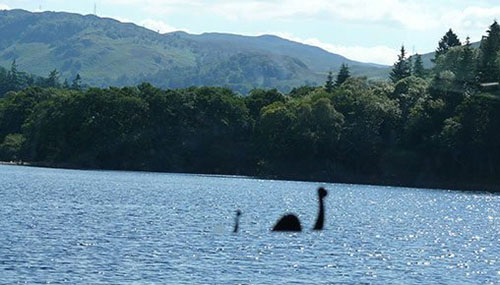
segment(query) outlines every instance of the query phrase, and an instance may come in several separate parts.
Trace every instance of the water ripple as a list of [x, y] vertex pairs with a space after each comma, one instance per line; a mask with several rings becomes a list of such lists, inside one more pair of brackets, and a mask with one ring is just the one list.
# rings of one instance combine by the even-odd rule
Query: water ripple
[[[331, 191], [326, 200], [326, 230], [320, 233], [308, 231], [314, 223], [317, 211], [316, 190], [318, 183], [254, 180], [241, 177], [225, 177], [125, 172], [81, 171], [0, 166], [0, 284], [29, 283], [81, 284], [126, 283], [196, 284], [468, 284], [500, 284], [500, 216], [500, 195], [404, 188], [330, 184], [322, 185]], [[304, 234], [274, 234], [269, 231], [277, 219], [286, 212], [296, 213], [307, 230]], [[240, 232], [232, 235], [235, 209], [242, 209]]]

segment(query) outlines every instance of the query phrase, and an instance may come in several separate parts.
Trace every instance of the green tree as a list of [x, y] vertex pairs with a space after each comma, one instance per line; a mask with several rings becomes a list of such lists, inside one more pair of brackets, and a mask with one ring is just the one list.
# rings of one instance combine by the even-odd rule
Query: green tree
[[446, 54], [440, 56], [436, 62], [433, 72], [434, 76], [430, 87], [431, 93], [434, 98], [442, 98], [447, 104], [448, 115], [452, 115], [453, 109], [459, 105], [465, 95], [469, 95], [475, 92], [476, 78], [475, 80], [476, 53], [471, 46], [466, 44], [466, 45], [449, 49]]
[[500, 71], [497, 59], [500, 48], [500, 25], [495, 20], [487, 32], [487, 36], [483, 37], [480, 47], [480, 53], [478, 71], [478, 75], [480, 83], [497, 82], [500, 78]]
[[75, 78], [72, 82], [71, 87], [71, 89], [76, 90], [81, 90], [82, 88], [82, 82], [80, 74], [77, 74]]
[[0, 98], [2, 98], [7, 91], [9, 91], [8, 85], [9, 81], [8, 77], [8, 73], [4, 68], [0, 67]]
[[415, 76], [411, 76], [401, 80], [396, 83], [393, 95], [392, 94], [393, 98], [397, 100], [401, 111], [403, 120], [406, 120], [409, 114], [411, 108], [420, 100], [428, 95], [427, 91], [428, 87], [427, 82], [423, 79]]
[[115, 169], [139, 168], [141, 164], [141, 145], [144, 146], [142, 133], [147, 106], [142, 99], [137, 97], [130, 89], [109, 88], [111, 89], [92, 89], [85, 93], [65, 90], [49, 90], [52, 95], [49, 99], [42, 102], [37, 105], [23, 127], [23, 131], [26, 135], [27, 153], [31, 160], [39, 161], [75, 163], [82, 166]]
[[344, 116], [335, 109], [331, 101], [326, 98], [320, 98], [312, 103], [312, 111], [311, 132], [314, 136], [316, 140], [314, 143], [315, 149], [315, 154], [317, 159], [325, 159], [333, 160], [340, 139], [343, 123], [344, 125]]
[[278, 164], [282, 164], [283, 161], [290, 161], [290, 157], [296, 154], [289, 151], [293, 142], [291, 138], [291, 127], [296, 119], [294, 112], [291, 111], [288, 106], [281, 102], [276, 102], [263, 108], [261, 112], [255, 128], [256, 146], [258, 153], [260, 153], [261, 161], [260, 163], [261, 171], [270, 171], [274, 172], [279, 170]]
[[22, 89], [22, 81], [20, 72], [18, 70], [18, 66], [16, 60], [13, 60], [11, 64], [10, 73], [9, 71], [8, 78], [8, 84], [9, 88], [8, 89], [12, 91], [17, 91], [21, 89]]
[[403, 79], [410, 76], [411, 74], [411, 67], [410, 63], [406, 57], [406, 52], [404, 46], [401, 47], [401, 52], [398, 56], [398, 60], [394, 65], [390, 75], [391, 80], [395, 83], [402, 79]]
[[50, 72], [48, 77], [46, 81], [46, 87], [49, 87], [56, 88], [60, 86], [59, 77], [60, 79], [60, 73], [56, 70], [58, 69], [55, 69]]
[[473, 89], [476, 81], [476, 55], [475, 51], [471, 46], [469, 37], [468, 36], [462, 50], [462, 54], [460, 58], [459, 67], [457, 74], [457, 79], [460, 85], [464, 86], [465, 91], [470, 91], [468, 90]]
[[65, 79], [62, 85], [62, 89], [70, 89], [70, 87], [69, 83], [67, 79]]
[[453, 31], [452, 29], [449, 29], [447, 33], [442, 37], [438, 44], [438, 47], [435, 52], [435, 57], [432, 61], [436, 61], [439, 57], [440, 56], [446, 53], [450, 48], [458, 46], [461, 46], [461, 43], [458, 37]]
[[340, 68], [335, 84], [337, 86], [339, 86], [347, 80], [350, 76], [350, 72], [349, 67], [347, 64], [343, 63]]
[[8, 161], [12, 160], [16, 161], [20, 159], [21, 155], [21, 151], [23, 144], [25, 140], [24, 136], [21, 134], [10, 134], [5, 137], [4, 141], [0, 144], [0, 160], [8, 160]]
[[439, 99], [433, 100], [427, 94], [416, 99], [410, 107], [407, 117], [403, 122], [403, 129], [401, 135], [401, 141], [406, 149], [418, 148], [428, 152], [435, 146], [434, 142], [434, 138], [441, 130], [443, 123], [443, 121], [446, 117], [444, 113], [445, 104], [443, 100]]
[[429, 87], [429, 91], [433, 99], [442, 99], [446, 104], [446, 112], [447, 116], [452, 116], [455, 108], [462, 101], [463, 97], [463, 86], [458, 85], [456, 74], [450, 70], [446, 70], [442, 71], [437, 71]]
[[478, 94], [475, 96], [471, 96], [465, 99], [458, 107], [454, 116], [446, 120], [439, 138], [441, 143], [445, 148], [444, 154], [450, 158], [444, 168], [449, 170], [444, 174], [450, 177], [457, 178], [467, 181], [482, 181], [489, 180], [498, 182], [498, 174], [500, 170], [500, 136], [497, 131], [500, 124], [500, 116], [498, 111], [500, 108], [500, 97], [490, 94]]
[[298, 98], [307, 96], [308, 95], [317, 89], [317, 87], [310, 86], [306, 85], [307, 86], [296, 87], [291, 90], [289, 94], [290, 97]]
[[396, 99], [392, 100], [379, 90], [375, 93], [370, 84], [366, 78], [350, 78], [343, 84], [338, 93], [335, 93], [332, 99], [333, 105], [345, 118], [340, 143], [340, 147], [338, 160], [343, 163], [345, 167], [349, 169], [350, 173], [358, 175], [367, 175], [376, 171], [380, 156], [385, 148], [391, 145], [393, 135], [392, 134], [399, 119], [400, 113]]
[[8, 93], [8, 96], [0, 99], [0, 141], [2, 141], [6, 135], [16, 133], [22, 133], [22, 127], [28, 117], [32, 114], [33, 110], [39, 103], [44, 101], [52, 95], [46, 90], [37, 87], [35, 88], [30, 88], [20, 91]]
[[325, 88], [326, 92], [330, 93], [332, 92], [334, 87], [333, 76], [332, 72], [330, 71], [328, 74], [327, 79], [325, 83]]
[[412, 71], [414, 76], [421, 78], [424, 78], [426, 73], [424, 68], [422, 58], [420, 54], [416, 54], [414, 58], [415, 58], [415, 62], [414, 60]]
[[262, 108], [271, 104], [275, 102], [285, 102], [286, 100], [285, 96], [276, 89], [266, 90], [259, 89], [255, 89], [250, 92], [249, 96], [245, 97], [245, 102], [250, 112], [250, 114], [254, 119], [258, 118]]

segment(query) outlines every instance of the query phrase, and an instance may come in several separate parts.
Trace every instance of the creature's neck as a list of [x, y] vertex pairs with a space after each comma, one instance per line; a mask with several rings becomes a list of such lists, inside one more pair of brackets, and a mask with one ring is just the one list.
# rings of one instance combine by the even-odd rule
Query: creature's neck
[[236, 217], [235, 221], [235, 225], [234, 228], [233, 233], [237, 233], [239, 229], [239, 217]]
[[319, 201], [319, 208], [318, 217], [316, 223], [314, 227], [314, 230], [322, 230], [324, 225], [324, 205], [323, 200], [320, 196]]

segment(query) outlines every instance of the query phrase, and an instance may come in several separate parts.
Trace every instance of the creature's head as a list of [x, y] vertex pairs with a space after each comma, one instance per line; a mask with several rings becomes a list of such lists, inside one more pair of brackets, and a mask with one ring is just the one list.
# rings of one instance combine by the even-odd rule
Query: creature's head
[[237, 216], [241, 216], [241, 214], [242, 214], [240, 210], [237, 210], [236, 213]]
[[318, 189], [318, 194], [320, 198], [322, 198], [326, 197], [328, 193], [327, 190], [326, 190], [322, 187]]

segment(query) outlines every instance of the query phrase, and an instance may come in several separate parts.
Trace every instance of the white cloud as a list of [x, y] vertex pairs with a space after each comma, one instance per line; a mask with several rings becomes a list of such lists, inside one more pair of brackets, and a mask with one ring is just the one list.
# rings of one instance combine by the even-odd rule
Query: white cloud
[[470, 35], [473, 41], [480, 40], [482, 35], [484, 35], [487, 28], [492, 23], [494, 19], [500, 19], [500, 6], [487, 8], [483, 7], [471, 6], [461, 10], [453, 10], [442, 15], [440, 21], [445, 25], [452, 28], [463, 38]]
[[292, 35], [288, 33], [270, 33], [286, 39], [314, 46], [319, 47], [329, 52], [341, 55], [349, 59], [362, 62], [376, 63], [380, 64], [391, 65], [397, 60], [397, 56], [399, 53], [399, 49], [395, 49], [390, 47], [380, 45], [378, 46], [365, 47], [361, 46], [348, 46], [329, 43], [324, 42], [316, 38], [311, 38], [303, 39]]
[[180, 31], [180, 30], [188, 32], [187, 29], [180, 29], [172, 26], [160, 20], [148, 19], [144, 19], [146, 20], [143, 20], [138, 24], [146, 28], [163, 34], [163, 33], [167, 33], [176, 31]]
[[448, 4], [440, 1], [412, 0], [277, 0], [249, 0], [245, 1], [221, 0], [100, 0], [107, 3], [118, 5], [132, 5], [151, 15], [169, 15], [181, 13], [201, 16], [212, 15], [217, 15], [233, 21], [258, 21], [307, 19], [308, 18], [322, 19], [326, 21], [352, 21], [359, 23], [371, 24], [375, 23], [389, 25], [400, 25], [410, 30], [431, 32], [437, 29], [442, 30], [452, 27], [461, 33], [474, 35], [484, 32], [485, 28], [495, 18], [500, 18], [500, 5], [493, 2], [479, 1], [460, 9], [454, 9]]
[[114, 19], [123, 23], [133, 23], [133, 21], [127, 18], [119, 17], [109, 16], [103, 15], [103, 17], [106, 17]]
[[101, 0], [101, 1], [109, 4], [118, 5], [130, 5], [137, 6], [141, 7], [142, 11], [146, 12], [153, 15], [163, 15], [170, 14], [178, 12], [183, 11], [195, 12], [195, 10], [203, 10], [208, 5], [210, 5], [210, 3], [194, 0]]
[[353, 60], [364, 62], [376, 63], [380, 64], [391, 65], [397, 60], [398, 50], [385, 46], [380, 45], [378, 46], [365, 47], [361, 46], [348, 46], [336, 45], [325, 43], [320, 42], [314, 39], [305, 42], [322, 48], [333, 53], [339, 54]]
[[325, 15], [334, 19], [341, 19], [370, 22], [376, 21], [393, 22], [398, 22], [411, 29], [421, 30], [434, 27], [439, 24], [437, 20], [432, 17], [426, 7], [420, 4], [416, 1], [384, 0], [375, 1], [369, 0], [310, 0], [306, 2], [302, 0], [266, 1], [255, 1], [236, 2], [230, 1], [220, 1], [210, 6], [211, 12], [217, 13], [230, 19], [265, 20], [269, 19], [301, 17]]
[[4, 4], [0, 4], [0, 10], [9, 10], [10, 9], [9, 6], [8, 6]]
[[156, 15], [162, 15], [171, 14], [183, 11], [201, 15], [216, 14], [231, 20], [260, 20], [283, 19], [292, 19], [296, 17], [310, 17], [325, 16], [334, 20], [339, 19], [374, 22], [374, 21], [397, 22], [409, 28], [419, 30], [432, 28], [439, 24], [438, 18], [432, 17], [428, 7], [415, 0], [380, 0], [376, 1], [370, 0], [310, 0], [306, 1], [302, 0], [255, 0], [243, 1], [221, 0], [204, 1], [198, 0], [101, 0], [108, 3], [118, 5], [141, 5], [143, 11]]
[[139, 21], [134, 21], [130, 19], [121, 17], [105, 16], [106, 17], [112, 18], [119, 21], [123, 23], [133, 23], [139, 26], [141, 26], [150, 30], [161, 33], [167, 33], [177, 31], [182, 31], [189, 32], [189, 30], [184, 28], [178, 28], [170, 25], [165, 22], [160, 20], [150, 19], [146, 19]]
[[160, 16], [179, 14], [198, 15], [202, 19], [209, 15], [216, 15], [234, 21], [243, 22], [286, 20], [291, 21], [298, 19], [302, 20], [310, 18], [319, 19], [326, 21], [350, 21], [361, 24], [369, 24], [398, 25], [409, 30], [431, 32], [438, 30], [445, 30], [451, 27], [461, 33], [477, 38], [494, 18], [500, 18], [500, 5], [484, 2], [480, 2], [484, 7], [476, 6], [481, 4], [466, 5], [464, 9], [454, 9], [448, 4], [439, 1], [433, 2], [421, 0], [310, 0], [251, 0], [245, 1], [223, 0], [213, 0], [209, 1], [199, 0], [100, 0], [108, 3], [118, 5], [133, 5], [150, 15]]

